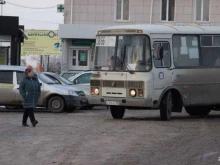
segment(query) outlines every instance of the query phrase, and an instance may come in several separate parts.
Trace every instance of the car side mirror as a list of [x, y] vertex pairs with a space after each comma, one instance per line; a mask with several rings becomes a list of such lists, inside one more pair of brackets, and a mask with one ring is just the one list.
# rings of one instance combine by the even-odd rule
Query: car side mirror
[[42, 85], [42, 83], [40, 83], [40, 88]]

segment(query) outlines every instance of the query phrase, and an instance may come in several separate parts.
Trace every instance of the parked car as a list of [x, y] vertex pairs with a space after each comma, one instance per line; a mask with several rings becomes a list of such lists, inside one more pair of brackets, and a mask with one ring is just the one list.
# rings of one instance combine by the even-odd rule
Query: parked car
[[56, 73], [50, 72], [42, 72], [43, 74], [51, 79], [57, 83], [65, 85], [73, 85], [73, 83], [67, 79]]
[[42, 72], [43, 74], [51, 79], [57, 83], [64, 85], [70, 85], [76, 87], [85, 93], [86, 96], [88, 101], [88, 105], [84, 107], [80, 108], [83, 109], [91, 109], [95, 106], [94, 105], [90, 105], [89, 103], [90, 95], [90, 84], [86, 83], [88, 84], [78, 84], [74, 85], [71, 81], [67, 80], [58, 74], [57, 73], [47, 72]]
[[[39, 81], [41, 84], [41, 95], [39, 100], [37, 104], [38, 107], [45, 107], [50, 110], [50, 111], [55, 113], [62, 112], [65, 108], [69, 109], [73, 109], [78, 106], [83, 106], [87, 105], [88, 100], [87, 99], [84, 92], [75, 87], [69, 86], [64, 86], [56, 83], [49, 78], [43, 74], [39, 72], [34, 72], [37, 74]], [[25, 67], [17, 66], [9, 66], [1, 65], [0, 68], [0, 94], [1, 92], [0, 101], [0, 105], [11, 106], [21, 106], [22, 104], [22, 97], [20, 96], [19, 89], [19, 84], [21, 81], [24, 75]]]
[[83, 72], [81, 71], [64, 71], [63, 73], [62, 71], [60, 75], [66, 79], [67, 79], [77, 74], [78, 73]]

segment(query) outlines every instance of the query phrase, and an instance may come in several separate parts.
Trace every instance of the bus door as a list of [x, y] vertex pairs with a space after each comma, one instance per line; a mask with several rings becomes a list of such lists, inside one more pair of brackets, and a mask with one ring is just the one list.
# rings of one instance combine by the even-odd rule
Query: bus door
[[153, 66], [154, 87], [155, 90], [162, 90], [166, 88], [168, 86], [172, 85], [172, 78], [173, 80], [172, 73], [173, 71], [171, 67], [171, 54], [170, 41], [168, 40], [154, 40], [153, 45], [153, 62], [154, 68]]

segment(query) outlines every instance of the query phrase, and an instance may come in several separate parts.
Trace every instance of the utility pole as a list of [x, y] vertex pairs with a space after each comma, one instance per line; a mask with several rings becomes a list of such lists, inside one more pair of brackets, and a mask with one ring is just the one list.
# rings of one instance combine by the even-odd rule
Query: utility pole
[[3, 5], [7, 4], [6, 3], [4, 0], [0, 0], [1, 10], [1, 17], [3, 14]]

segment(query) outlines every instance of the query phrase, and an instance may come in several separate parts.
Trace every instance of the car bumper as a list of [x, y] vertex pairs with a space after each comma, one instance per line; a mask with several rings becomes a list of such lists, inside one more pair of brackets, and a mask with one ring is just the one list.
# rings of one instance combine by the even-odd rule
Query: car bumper
[[86, 106], [88, 103], [88, 101], [86, 97], [82, 96], [64, 96], [65, 101], [67, 108], [71, 108], [75, 107]]

